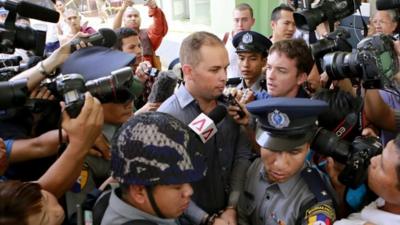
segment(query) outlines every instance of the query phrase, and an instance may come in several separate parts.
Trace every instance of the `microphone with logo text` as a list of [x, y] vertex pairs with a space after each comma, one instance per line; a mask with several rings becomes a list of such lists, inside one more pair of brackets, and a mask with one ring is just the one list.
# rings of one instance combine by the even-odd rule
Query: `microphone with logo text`
[[226, 115], [227, 111], [225, 107], [221, 105], [219, 105], [207, 115], [203, 113], [201, 113], [191, 122], [190, 122], [189, 126], [200, 138], [203, 143], [205, 143], [210, 139], [217, 133], [217, 129], [216, 124], [218, 124]]
[[80, 43], [82, 41], [86, 43], [90, 43], [94, 46], [98, 46], [111, 47], [115, 44], [117, 40], [117, 36], [115, 32], [111, 29], [107, 28], [102, 28], [98, 30], [98, 32], [93, 34], [88, 37], [82, 38], [77, 38], [71, 41], [71, 52], [72, 52], [78, 49], [76, 49], [76, 45]]

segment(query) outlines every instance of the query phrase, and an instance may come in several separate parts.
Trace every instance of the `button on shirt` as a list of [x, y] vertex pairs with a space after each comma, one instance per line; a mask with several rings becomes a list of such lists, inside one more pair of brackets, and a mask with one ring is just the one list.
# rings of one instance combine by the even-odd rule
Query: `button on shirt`
[[[243, 187], [245, 175], [247, 169], [249, 165], [249, 159], [251, 155], [250, 147], [250, 143], [247, 136], [241, 128], [228, 114], [221, 122], [216, 125], [218, 130], [216, 134], [204, 144], [204, 149], [207, 160], [207, 172], [205, 178], [200, 181], [193, 184], [194, 194], [192, 198], [195, 204], [190, 204], [189, 208], [187, 211], [190, 216], [191, 221], [198, 224], [206, 213], [216, 213], [224, 208], [229, 204], [236, 205], [240, 193]], [[186, 124], [188, 124], [196, 118], [201, 112], [200, 108], [193, 97], [183, 84], [177, 91], [177, 92], [164, 102], [157, 111], [169, 113]]]
[[305, 205], [314, 199], [314, 195], [309, 190], [306, 183], [305, 183], [300, 174], [301, 171], [284, 183], [271, 183], [266, 179], [264, 166], [261, 159], [259, 158], [252, 164], [247, 173], [247, 178], [244, 192], [241, 194], [238, 205], [238, 213], [239, 219], [238, 224], [247, 225], [245, 224], [260, 225], [275, 225], [283, 223], [284, 224], [296, 224], [296, 221], [299, 217]]

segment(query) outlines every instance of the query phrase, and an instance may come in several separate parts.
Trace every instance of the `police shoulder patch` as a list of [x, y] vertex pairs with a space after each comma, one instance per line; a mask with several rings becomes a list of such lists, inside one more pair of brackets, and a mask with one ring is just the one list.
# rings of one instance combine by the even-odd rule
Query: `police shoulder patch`
[[306, 211], [305, 218], [305, 224], [310, 225], [332, 225], [336, 218], [335, 210], [334, 209], [330, 203], [326, 202], [322, 202], [314, 205]]

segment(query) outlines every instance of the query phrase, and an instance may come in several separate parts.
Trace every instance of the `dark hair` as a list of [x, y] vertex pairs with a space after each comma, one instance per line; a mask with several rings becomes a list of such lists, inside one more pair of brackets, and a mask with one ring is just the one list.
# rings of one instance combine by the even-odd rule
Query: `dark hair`
[[[397, 179], [397, 184], [396, 186], [399, 191], [400, 189], [400, 162], [398, 162], [396, 167]], [[394, 144], [397, 150], [397, 152], [400, 156], [400, 134], [398, 134], [394, 140]]]
[[115, 44], [114, 44], [113, 48], [118, 50], [122, 50], [122, 39], [133, 36], [138, 36], [138, 33], [134, 30], [130, 28], [125, 27], [121, 27], [121, 28], [115, 30], [116, 36], [117, 34], [117, 39]]
[[235, 8], [235, 10], [242, 11], [249, 10], [251, 16], [253, 19], [253, 10], [251, 6], [249, 4], [245, 3], [242, 3], [238, 5]]
[[270, 56], [273, 52], [284, 53], [288, 58], [297, 60], [296, 61], [296, 66], [299, 74], [303, 72], [304, 72], [308, 75], [311, 71], [313, 67], [314, 63], [313, 57], [312, 56], [311, 51], [306, 43], [303, 39], [288, 39], [286, 40], [282, 40], [274, 43], [269, 50], [269, 54]]
[[188, 64], [193, 65], [191, 66], [196, 66], [201, 60], [200, 48], [205, 45], [210, 46], [215, 46], [219, 45], [224, 48], [224, 45], [221, 39], [220, 39], [214, 34], [208, 32], [202, 31], [198, 32], [196, 32], [191, 34], [183, 40], [183, 41], [180, 48], [180, 57], [181, 65]]
[[287, 11], [294, 12], [294, 9], [289, 6], [285, 4], [282, 4], [278, 6], [279, 7], [274, 8], [271, 14], [271, 21], [276, 21], [280, 19], [281, 15], [281, 11]]
[[29, 216], [40, 212], [42, 207], [41, 202], [42, 197], [41, 189], [40, 185], [36, 183], [32, 183], [17, 181], [8, 181], [4, 182], [0, 182], [0, 224], [5, 225], [27, 225], [27, 219]]
[[[329, 104], [329, 109], [318, 116], [318, 125], [328, 130], [333, 131], [345, 118], [348, 114], [353, 113], [358, 113], [360, 101], [350, 93], [337, 88], [335, 89], [321, 89], [314, 94], [313, 99], [317, 99], [325, 101]], [[360, 133], [356, 126], [351, 131], [351, 132], [346, 135], [345, 139], [351, 141], [356, 137], [360, 135]]]

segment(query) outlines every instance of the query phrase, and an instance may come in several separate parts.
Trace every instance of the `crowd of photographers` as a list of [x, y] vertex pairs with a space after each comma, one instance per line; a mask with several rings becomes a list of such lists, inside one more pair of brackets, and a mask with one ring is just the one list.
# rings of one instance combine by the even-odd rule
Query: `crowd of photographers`
[[[0, 91], [0, 224], [182, 224], [211, 225], [230, 224], [400, 224], [400, 134], [400, 91], [399, 82], [400, 54], [398, 1], [377, 1], [378, 10], [366, 21], [355, 16], [364, 26], [365, 38], [340, 26], [341, 20], [355, 12], [361, 3], [356, 0], [312, 1], [290, 1], [275, 8], [270, 15], [272, 34], [270, 38], [251, 30], [255, 22], [252, 7], [246, 3], [238, 4], [233, 11], [233, 29], [220, 37], [208, 32], [193, 32], [182, 41], [178, 58], [163, 72], [156, 52], [169, 28], [163, 12], [153, 0], [144, 1], [153, 24], [145, 29], [141, 28], [141, 15], [130, 0], [124, 0], [114, 19], [113, 28], [92, 29], [75, 9], [67, 8], [62, 0], [50, 3], [57, 11], [25, 1], [17, 2], [7, 0], [0, 3], [1, 32]], [[47, 33], [30, 27], [30, 17], [48, 22]]]

